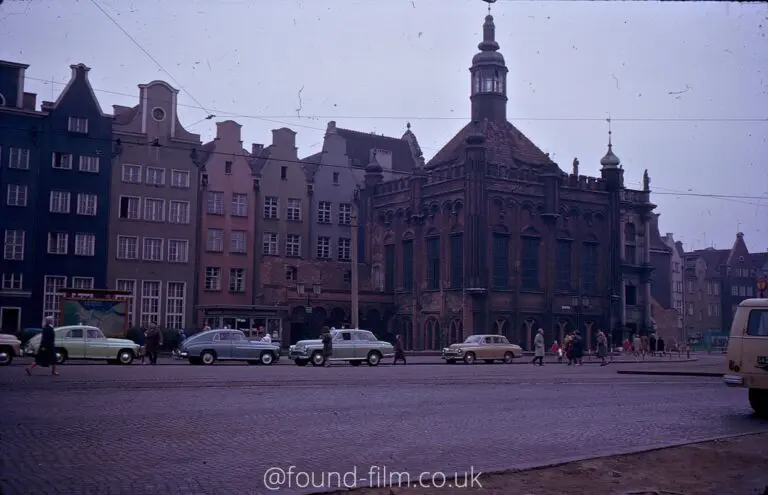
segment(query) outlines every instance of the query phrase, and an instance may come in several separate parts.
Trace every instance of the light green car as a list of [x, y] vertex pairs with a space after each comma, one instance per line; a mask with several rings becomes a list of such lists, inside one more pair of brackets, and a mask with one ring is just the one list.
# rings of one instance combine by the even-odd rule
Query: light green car
[[[101, 330], [97, 327], [81, 325], [55, 327], [55, 343], [57, 363], [61, 364], [70, 359], [83, 360], [105, 360], [110, 364], [120, 364], [127, 365], [132, 363], [135, 357], [139, 355], [139, 345], [127, 339], [106, 338]], [[25, 353], [32, 355], [36, 354], [40, 344], [42, 335], [38, 334], [28, 341]]]

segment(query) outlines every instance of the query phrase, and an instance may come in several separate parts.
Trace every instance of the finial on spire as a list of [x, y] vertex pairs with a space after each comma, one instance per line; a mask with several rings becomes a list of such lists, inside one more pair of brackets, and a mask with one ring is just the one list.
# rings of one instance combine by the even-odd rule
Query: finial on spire
[[409, 130], [411, 129], [411, 123], [409, 122], [407, 122], [406, 126], [408, 131]]
[[608, 146], [610, 150], [612, 147], [612, 129], [610, 113], [609, 113], [608, 117], [606, 120], [608, 124]]
[[488, 15], [491, 15], [491, 4], [495, 3], [497, 1], [495, 0], [482, 0], [488, 4]]

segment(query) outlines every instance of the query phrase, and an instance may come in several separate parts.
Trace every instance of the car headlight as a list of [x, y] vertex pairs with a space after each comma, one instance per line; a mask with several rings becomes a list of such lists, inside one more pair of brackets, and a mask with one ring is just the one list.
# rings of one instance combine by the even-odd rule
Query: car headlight
[[455, 350], [458, 354], [460, 354], [464, 351], [463, 350], [459, 348]]

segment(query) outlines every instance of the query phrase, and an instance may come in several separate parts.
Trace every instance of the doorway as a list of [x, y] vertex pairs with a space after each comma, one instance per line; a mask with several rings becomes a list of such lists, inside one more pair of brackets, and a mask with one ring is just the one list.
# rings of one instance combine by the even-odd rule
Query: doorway
[[0, 330], [4, 333], [18, 334], [21, 329], [21, 308], [17, 307], [0, 307]]

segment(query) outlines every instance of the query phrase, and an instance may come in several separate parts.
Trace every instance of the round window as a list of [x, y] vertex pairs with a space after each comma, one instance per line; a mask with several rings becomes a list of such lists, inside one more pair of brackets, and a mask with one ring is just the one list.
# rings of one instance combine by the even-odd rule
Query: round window
[[159, 122], [163, 121], [165, 118], [165, 111], [161, 108], [157, 107], [152, 110], [152, 115], [153, 119]]

